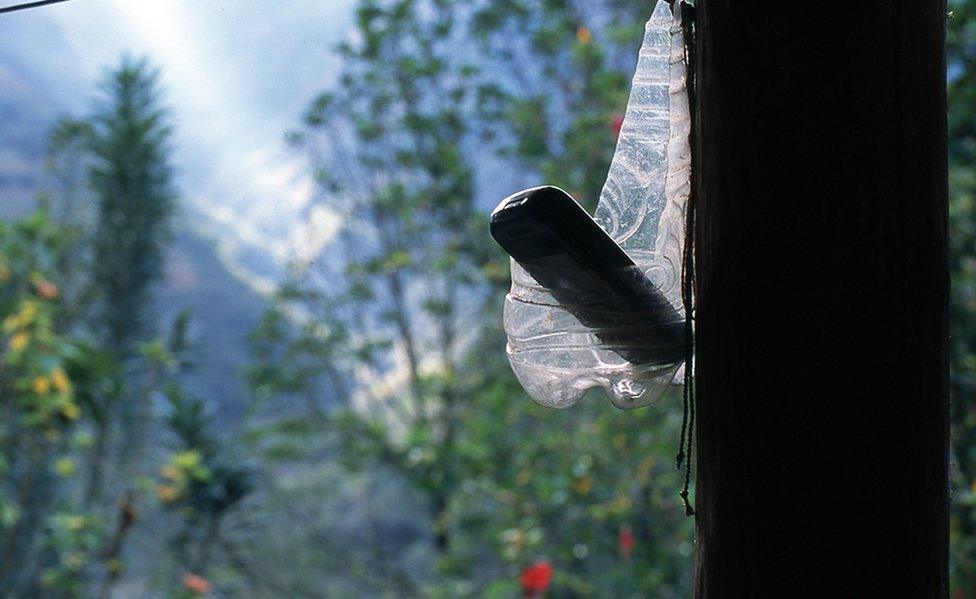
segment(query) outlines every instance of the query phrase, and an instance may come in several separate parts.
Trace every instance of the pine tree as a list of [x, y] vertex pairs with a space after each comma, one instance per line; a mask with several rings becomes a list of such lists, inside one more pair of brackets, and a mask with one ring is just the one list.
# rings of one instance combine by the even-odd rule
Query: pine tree
[[125, 359], [132, 358], [136, 343], [149, 337], [152, 332], [151, 288], [161, 278], [165, 248], [176, 203], [168, 155], [171, 132], [158, 84], [159, 73], [144, 60], [137, 61], [126, 57], [102, 85], [104, 96], [91, 122], [92, 132], [91, 148], [94, 164], [90, 173], [91, 184], [97, 198], [98, 218], [95, 243], [95, 280], [104, 293], [99, 318], [106, 341]]
[[141, 380], [139, 373], [145, 370], [131, 367], [139, 359], [138, 346], [154, 335], [152, 290], [162, 276], [165, 253], [176, 203], [172, 170], [168, 159], [171, 129], [158, 82], [159, 72], [145, 61], [124, 57], [102, 84], [102, 97], [89, 121], [90, 185], [96, 204], [96, 222], [94, 234], [92, 281], [101, 294], [92, 315], [91, 325], [100, 342], [112, 350], [127, 372], [122, 392], [103, 408], [104, 417], [97, 435], [89, 496], [93, 500], [99, 497], [107, 442], [113, 423], [121, 419], [122, 441], [133, 450], [120, 453], [123, 465], [130, 466], [144, 440], [141, 425], [148, 417], [152, 381]]

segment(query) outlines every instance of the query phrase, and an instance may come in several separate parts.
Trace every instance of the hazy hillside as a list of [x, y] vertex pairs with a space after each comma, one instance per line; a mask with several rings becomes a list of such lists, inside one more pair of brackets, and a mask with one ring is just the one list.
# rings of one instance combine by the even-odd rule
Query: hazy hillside
[[43, 158], [47, 130], [57, 117], [57, 113], [51, 100], [43, 95], [23, 77], [7, 65], [0, 62], [0, 153], [0, 216], [26, 212], [31, 204], [36, 191]]
[[246, 390], [239, 377], [238, 369], [247, 362], [246, 336], [253, 329], [265, 307], [266, 300], [230, 273], [218, 259], [212, 242], [184, 228], [175, 237], [167, 266], [167, 282], [159, 294], [160, 314], [169, 321], [184, 308], [192, 314], [192, 332], [199, 345], [198, 350], [199, 369], [189, 375], [189, 385], [192, 390], [215, 401], [221, 415], [236, 421], [242, 414], [246, 396]]
[[[255, 324], [265, 306], [265, 299], [228, 270], [218, 258], [215, 242], [197, 233], [208, 225], [186, 207], [176, 221], [180, 224], [174, 238], [166, 269], [167, 280], [159, 296], [160, 324], [165, 327], [182, 309], [189, 309], [193, 317], [193, 335], [199, 342], [199, 369], [190, 376], [190, 388], [213, 401], [222, 417], [235, 421], [241, 415], [246, 396], [235, 370], [246, 360], [245, 337]], [[43, 175], [43, 158], [47, 132], [60, 113], [58, 99], [44, 92], [44, 82], [33, 80], [29, 69], [11, 62], [0, 62], [0, 164], [0, 218], [13, 218], [30, 212]]]

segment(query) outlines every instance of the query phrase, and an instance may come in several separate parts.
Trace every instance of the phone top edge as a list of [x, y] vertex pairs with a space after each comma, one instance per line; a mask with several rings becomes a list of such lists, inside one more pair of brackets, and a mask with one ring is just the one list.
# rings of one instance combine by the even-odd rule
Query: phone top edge
[[542, 186], [531, 188], [512, 194], [503, 200], [492, 214], [490, 225], [490, 234], [516, 261], [527, 267], [525, 249], [532, 247], [525, 245], [526, 226], [539, 232], [546, 231], [543, 235], [557, 241], [562, 251], [573, 256], [578, 268], [601, 270], [633, 266], [633, 261], [570, 194], [555, 186]]
[[555, 190], [564, 194], [572, 199], [572, 196], [560, 188], [550, 185], [542, 185], [528, 188], [518, 191], [504, 198], [491, 212], [491, 220], [494, 221], [496, 216], [504, 210], [519, 204], [519, 200], [525, 201], [532, 195], [537, 192], [545, 190]]

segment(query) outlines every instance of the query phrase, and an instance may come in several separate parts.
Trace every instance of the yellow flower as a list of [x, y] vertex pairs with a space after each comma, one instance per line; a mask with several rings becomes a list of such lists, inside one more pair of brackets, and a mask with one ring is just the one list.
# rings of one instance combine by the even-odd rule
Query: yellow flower
[[19, 328], [19, 320], [16, 314], [12, 314], [3, 320], [2, 324], [0, 324], [0, 330], [5, 333], [11, 332]]
[[639, 463], [636, 475], [637, 481], [645, 482], [650, 479], [651, 472], [656, 461], [654, 455], [648, 455]]
[[70, 391], [71, 385], [66, 373], [60, 368], [56, 368], [50, 373], [51, 381], [55, 390], [60, 393], [65, 393]]
[[179, 490], [175, 487], [170, 485], [158, 485], [156, 491], [157, 497], [165, 503], [172, 503], [178, 499], [180, 494]]
[[26, 326], [32, 323], [37, 316], [39, 311], [37, 302], [32, 300], [23, 301], [23, 305], [19, 314], [18, 315], [20, 327]]
[[36, 395], [47, 395], [50, 391], [50, 382], [44, 375], [39, 375], [33, 379], [32, 384], [32, 388]]
[[631, 508], [632, 504], [630, 498], [624, 495], [619, 495], [611, 504], [611, 509], [618, 512], [622, 512], [627, 510]]
[[71, 515], [64, 520], [66, 529], [73, 532], [81, 530], [86, 527], [87, 521], [86, 516], [78, 515]]
[[88, 431], [80, 431], [73, 437], [72, 444], [75, 448], [82, 449], [90, 447], [94, 440], [93, 434]]
[[58, 474], [62, 476], [70, 476], [75, 473], [76, 467], [75, 462], [69, 458], [65, 457], [61, 457], [55, 464], [55, 469]]
[[171, 460], [174, 466], [185, 470], [189, 470], [195, 468], [201, 463], [202, 457], [199, 451], [193, 450], [189, 450], [176, 454]]
[[25, 328], [34, 321], [38, 314], [38, 306], [36, 301], [32, 300], [25, 300], [22, 305], [18, 313], [8, 316], [3, 322], [1, 326], [3, 331], [8, 333], [18, 329]]
[[575, 479], [573, 485], [576, 492], [581, 495], [587, 495], [592, 490], [593, 482], [591, 478], [587, 476]]
[[84, 566], [85, 562], [81, 555], [75, 552], [69, 552], [61, 556], [61, 561], [66, 567], [73, 571], [78, 571]]
[[11, 337], [8, 344], [8, 349], [12, 352], [21, 352], [29, 344], [30, 338], [28, 334], [24, 332], [20, 332]]
[[81, 411], [77, 404], [70, 401], [63, 403], [60, 407], [60, 411], [63, 416], [68, 419], [73, 421], [78, 419], [81, 415]]
[[525, 539], [525, 534], [521, 529], [515, 528], [504, 530], [501, 534], [502, 539], [505, 544], [514, 546], [520, 548], [524, 545]]
[[166, 465], [162, 466], [161, 471], [162, 476], [167, 479], [174, 481], [176, 481], [182, 478], [182, 474], [180, 470], [171, 464]]

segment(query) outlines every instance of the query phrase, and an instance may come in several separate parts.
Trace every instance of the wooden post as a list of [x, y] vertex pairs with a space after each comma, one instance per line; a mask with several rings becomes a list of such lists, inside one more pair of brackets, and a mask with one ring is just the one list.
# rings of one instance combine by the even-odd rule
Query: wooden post
[[696, 43], [697, 99], [696, 149], [698, 302], [697, 598], [794, 598], [945, 597], [947, 593], [947, 198], [944, 0], [874, 0], [794, 3], [765, 0], [699, 0]]

